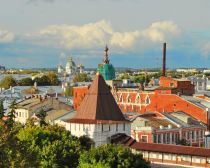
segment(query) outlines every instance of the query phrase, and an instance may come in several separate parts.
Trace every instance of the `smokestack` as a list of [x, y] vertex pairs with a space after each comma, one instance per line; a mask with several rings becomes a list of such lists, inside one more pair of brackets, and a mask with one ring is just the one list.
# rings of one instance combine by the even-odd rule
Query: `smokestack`
[[166, 76], [166, 43], [163, 43], [163, 59], [162, 72], [162, 76]]

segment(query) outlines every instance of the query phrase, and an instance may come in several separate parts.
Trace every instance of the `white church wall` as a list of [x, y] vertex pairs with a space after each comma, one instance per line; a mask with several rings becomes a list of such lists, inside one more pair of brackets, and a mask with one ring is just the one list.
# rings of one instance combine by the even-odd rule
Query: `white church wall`
[[118, 133], [124, 133], [130, 136], [131, 127], [130, 123], [120, 124], [85, 124], [71, 123], [67, 123], [66, 125], [66, 129], [70, 131], [71, 131], [72, 135], [79, 137], [85, 135], [89, 137], [94, 141], [96, 146], [103, 144], [111, 143], [110, 142], [110, 137]]

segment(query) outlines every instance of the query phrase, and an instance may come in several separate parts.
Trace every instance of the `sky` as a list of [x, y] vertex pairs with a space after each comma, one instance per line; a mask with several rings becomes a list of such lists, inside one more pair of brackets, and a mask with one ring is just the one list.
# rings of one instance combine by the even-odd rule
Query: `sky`
[[167, 42], [167, 68], [188, 67], [201, 67], [210, 68], [210, 9], [210, 0], [0, 0], [0, 64], [10, 68], [37, 68], [42, 67], [51, 68], [56, 67], [59, 63], [65, 65], [67, 57], [72, 56], [76, 63], [82, 64], [86, 67], [92, 68], [96, 68], [98, 64], [102, 62], [105, 45], [107, 44], [109, 48], [109, 55], [111, 63], [116, 67], [145, 68], [157, 68], [161, 67], [162, 53], [162, 43]]

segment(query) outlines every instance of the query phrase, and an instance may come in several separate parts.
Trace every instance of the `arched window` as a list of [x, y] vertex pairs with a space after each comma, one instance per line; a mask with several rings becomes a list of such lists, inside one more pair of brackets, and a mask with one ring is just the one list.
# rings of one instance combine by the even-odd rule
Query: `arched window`
[[123, 102], [123, 98], [122, 94], [120, 94], [119, 101], [119, 102]]
[[138, 93], [135, 100], [135, 103], [139, 104], [140, 102], [140, 95]]
[[126, 99], [127, 103], [130, 103], [131, 101], [131, 100], [129, 93]]
[[145, 100], [145, 103], [148, 104], [152, 103], [151, 102], [151, 101], [148, 95], [147, 96]]

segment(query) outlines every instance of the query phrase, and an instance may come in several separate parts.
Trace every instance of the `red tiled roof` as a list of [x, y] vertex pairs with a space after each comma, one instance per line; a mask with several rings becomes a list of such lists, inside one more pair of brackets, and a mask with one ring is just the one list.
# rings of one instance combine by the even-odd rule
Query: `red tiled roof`
[[130, 146], [130, 147], [137, 150], [151, 151], [155, 152], [172, 153], [177, 154], [188, 155], [197, 156], [210, 157], [210, 149], [196, 147], [186, 146], [175, 145], [161, 144], [149, 143], [137, 142]]
[[117, 104], [113, 96], [110, 91], [110, 89], [105, 82], [102, 76], [98, 74], [97, 74], [89, 90], [77, 111], [75, 116], [71, 119], [70, 118], [69, 122], [80, 123], [99, 123], [104, 122], [102, 123], [119, 122], [129, 122], [125, 118]]
[[136, 150], [143, 151], [147, 151], [164, 153], [168, 153], [184, 155], [196, 156], [209, 157], [210, 157], [210, 149], [203, 148], [197, 147], [187, 146], [175, 145], [163, 144], [151, 143], [137, 142], [132, 138], [124, 134], [122, 134], [114, 138], [112, 142], [115, 143], [122, 144]]

